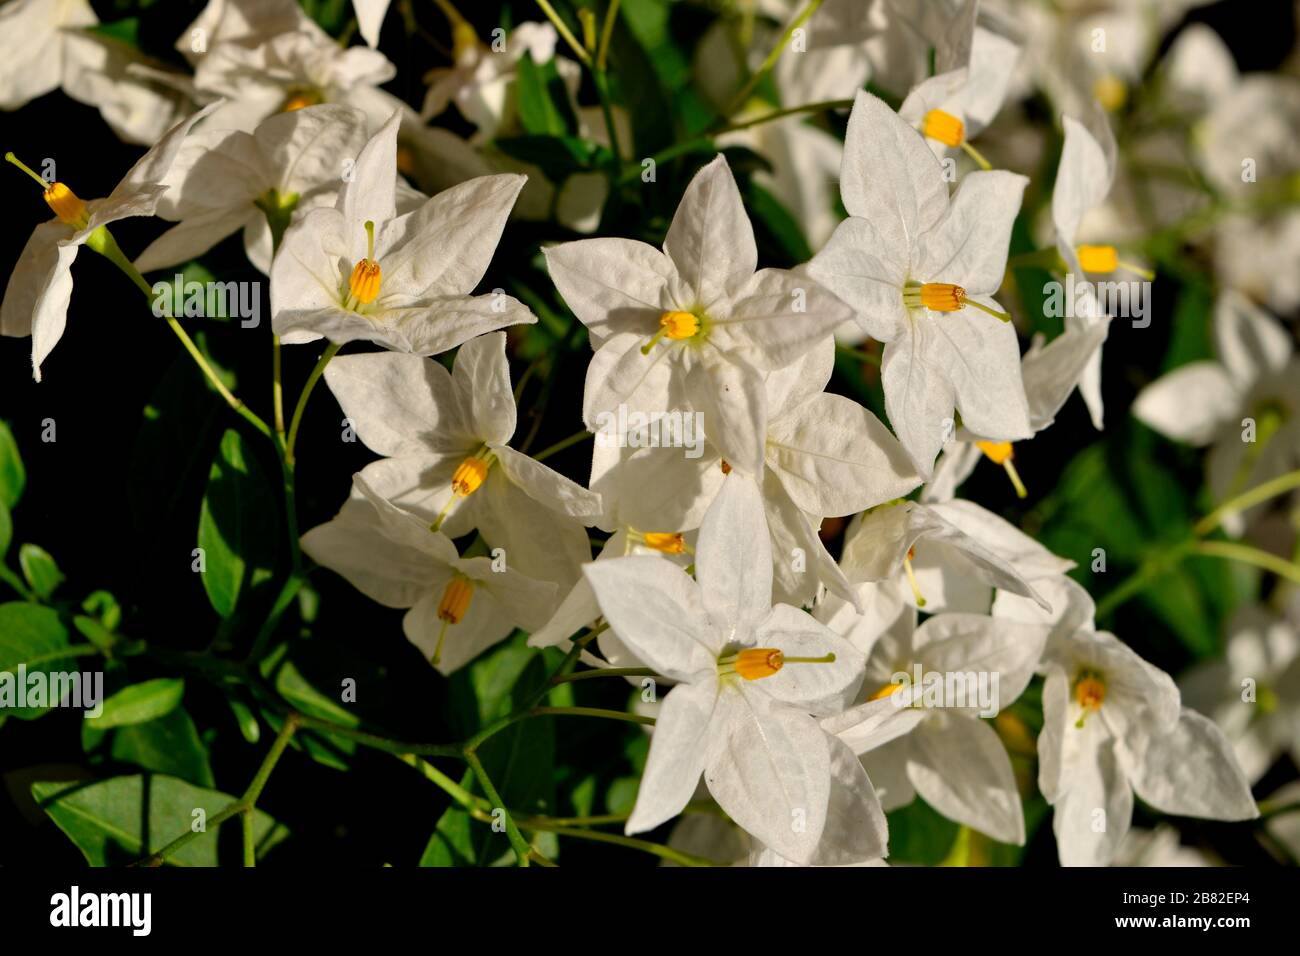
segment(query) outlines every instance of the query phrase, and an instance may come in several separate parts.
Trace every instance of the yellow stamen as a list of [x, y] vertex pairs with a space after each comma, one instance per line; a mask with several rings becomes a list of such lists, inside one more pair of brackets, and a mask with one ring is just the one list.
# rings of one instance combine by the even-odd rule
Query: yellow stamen
[[912, 561], [915, 555], [914, 547], [909, 549], [904, 560], [904, 569], [916, 603], [917, 608], [924, 608], [927, 602], [921, 593], [913, 568]]
[[453, 60], [458, 64], [471, 64], [476, 60], [480, 44], [473, 26], [464, 20], [457, 21], [452, 29], [453, 45]]
[[290, 112], [320, 104], [324, 101], [323, 96], [319, 90], [311, 89], [300, 89], [291, 91], [284, 101], [281, 107], [281, 112]]
[[832, 663], [837, 659], [833, 652], [817, 658], [805, 657], [786, 657], [781, 650], [774, 648], [755, 648], [741, 651], [732, 656], [719, 659], [719, 673], [723, 675], [735, 674], [746, 680], [755, 680], [774, 675], [786, 664], [809, 664]]
[[1122, 108], [1126, 104], [1128, 96], [1127, 86], [1123, 81], [1113, 74], [1106, 74], [1094, 80], [1093, 89], [1093, 96], [1107, 112], [1114, 112]]
[[457, 575], [447, 583], [437, 609], [437, 617], [442, 622], [434, 652], [430, 660], [435, 666], [439, 663], [442, 649], [449, 626], [458, 624], [464, 619], [472, 599], [474, 585], [469, 579], [461, 575]]
[[884, 685], [868, 697], [868, 701], [875, 701], [887, 698], [900, 691], [908, 685], [903, 682], [895, 682]]
[[84, 228], [88, 222], [88, 210], [85, 202], [75, 195], [71, 189], [61, 182], [49, 182], [23, 163], [11, 152], [7, 152], [4, 159], [24, 172], [42, 187], [44, 199], [60, 221], [76, 228]]
[[659, 329], [647, 344], [641, 347], [642, 354], [648, 354], [663, 336], [678, 341], [694, 337], [700, 330], [700, 322], [698, 316], [692, 313], [678, 310], [670, 310], [662, 313], [659, 322]]
[[1083, 670], [1076, 679], [1074, 686], [1074, 693], [1076, 701], [1083, 710], [1082, 714], [1076, 724], [1076, 728], [1082, 728], [1087, 715], [1100, 709], [1106, 695], [1106, 684], [1101, 674], [1090, 670]]
[[924, 117], [921, 130], [924, 136], [940, 142], [949, 147], [959, 146], [964, 141], [964, 124], [960, 119], [944, 111], [935, 109], [928, 112]]
[[680, 554], [689, 550], [681, 533], [653, 532], [647, 532], [640, 535], [640, 539], [645, 546], [665, 554]]
[[1086, 272], [1095, 273], [1112, 273], [1118, 268], [1118, 254], [1115, 246], [1103, 245], [1083, 245], [1078, 247], [1077, 252], [1081, 268]]
[[731, 465], [724, 459], [720, 459], [720, 469], [724, 475], [728, 475], [731, 473], [732, 469]]
[[976, 445], [983, 454], [996, 464], [1001, 465], [1004, 469], [1014, 487], [1019, 498], [1027, 498], [1027, 491], [1013, 462], [1014, 454], [1012, 443], [1006, 442], [976, 441]]
[[466, 459], [459, 464], [453, 475], [451, 483], [454, 495], [462, 498], [467, 497], [478, 489], [483, 483], [489, 470], [490, 462], [484, 458], [473, 456]]
[[378, 262], [374, 260], [374, 221], [367, 221], [364, 225], [368, 236], [368, 250], [366, 258], [356, 262], [348, 284], [351, 295], [359, 304], [369, 304], [378, 297], [382, 282], [382, 273]]
[[923, 308], [938, 312], [957, 312], [967, 306], [971, 306], [1004, 322], [1009, 322], [1011, 318], [1010, 314], [996, 310], [969, 297], [964, 287], [949, 283], [920, 283], [909, 280], [902, 289], [902, 298], [905, 307], [911, 309]]

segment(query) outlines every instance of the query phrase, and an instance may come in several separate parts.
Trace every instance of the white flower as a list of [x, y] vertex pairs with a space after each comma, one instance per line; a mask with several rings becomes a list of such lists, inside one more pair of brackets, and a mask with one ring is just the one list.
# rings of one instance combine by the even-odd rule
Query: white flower
[[[1215, 306], [1214, 333], [1219, 361], [1197, 361], [1178, 367], [1142, 390], [1133, 404], [1134, 416], [1167, 437], [1198, 446], [1214, 444], [1208, 456], [1209, 483], [1217, 501], [1225, 499], [1300, 466], [1300, 363], [1294, 358], [1291, 337], [1286, 328], [1239, 293], [1228, 291], [1221, 295]], [[1233, 535], [1244, 531], [1245, 517], [1236, 513], [1228, 516], [1223, 525]]]
[[289, 228], [271, 270], [273, 327], [287, 345], [309, 342], [324, 336], [337, 345], [356, 340], [372, 341], [394, 350], [423, 355], [438, 354], [484, 332], [537, 319], [523, 304], [501, 292], [475, 297], [468, 295], [484, 274], [524, 177], [504, 175], [478, 178], [434, 196], [414, 212], [396, 216], [396, 144], [400, 115], [395, 112], [385, 127], [368, 142], [357, 159], [351, 180], [344, 185], [333, 208], [315, 208]]
[[95, 107], [114, 132], [124, 142], [150, 147], [171, 127], [194, 109], [191, 99], [165, 79], [174, 75], [144, 57], [133, 47], [117, 39], [87, 30], [74, 30], [66, 32], [63, 89], [70, 98]]
[[790, 365], [851, 315], [847, 308], [809, 277], [778, 269], [756, 271], [757, 253], [753, 231], [725, 158], [719, 157], [693, 177], [666, 235], [663, 253], [646, 244], [625, 239], [603, 238], [567, 243], [545, 250], [550, 275], [568, 305], [589, 330], [596, 353], [588, 369], [583, 421], [594, 431], [597, 414], [624, 403], [640, 408], [665, 410], [685, 405], [705, 415], [707, 429], [731, 465], [754, 476], [762, 471], [766, 417], [762, 372]]
[[251, 48], [278, 34], [303, 31], [334, 42], [305, 12], [297, 0], [209, 0], [206, 6], [176, 41], [175, 49], [193, 62], [199, 60], [213, 47], [223, 43], [235, 43]]
[[404, 633], [442, 674], [453, 672], [511, 633], [515, 627], [530, 629], [543, 623], [554, 598], [555, 584], [531, 579], [512, 568], [497, 569], [489, 556], [460, 557], [451, 541], [443, 534], [431, 531], [425, 521], [391, 504], [369, 487], [362, 475], [354, 476], [354, 492], [335, 518], [302, 536], [302, 550], [320, 564], [335, 571], [372, 599], [388, 607], [409, 609], [403, 620]]
[[[860, 756], [886, 811], [907, 805], [918, 795], [942, 815], [1006, 843], [1021, 845], [1025, 842], [1024, 816], [1009, 757], [995, 731], [984, 720], [1019, 697], [1034, 674], [1050, 628], [1044, 625], [1011, 623], [973, 614], [940, 614], [918, 627], [893, 627], [863, 649], [868, 651], [862, 703], [821, 723]], [[846, 637], [855, 638], [851, 622]]]
[[1044, 726], [1039, 736], [1039, 789], [1054, 809], [1054, 825], [1061, 865], [1109, 865], [1130, 827], [1134, 792], [1146, 803], [1163, 813], [1223, 820], [1253, 819], [1259, 815], [1248, 784], [1223, 733], [1207, 718], [1182, 706], [1178, 689], [1169, 676], [1144, 660], [1112, 634], [1094, 630], [1095, 609], [1088, 594], [1069, 578], [1047, 584], [1054, 609], [1052, 616], [1016, 597], [1002, 593], [995, 603], [995, 616], [1054, 625], [1041, 666], [1046, 678], [1043, 690]]
[[583, 522], [592, 522], [601, 512], [600, 497], [507, 445], [516, 427], [516, 412], [505, 351], [505, 333], [495, 333], [470, 340], [460, 348], [451, 374], [439, 363], [414, 355], [375, 353], [335, 357], [325, 369], [325, 378], [363, 443], [385, 458], [366, 467], [360, 474], [379, 494], [455, 539], [477, 528], [491, 547], [504, 549], [504, 560], [530, 577], [556, 582], [566, 588], [578, 579], [580, 565], [591, 558]]
[[468, 23], [453, 25], [454, 67], [432, 70], [428, 77], [430, 83], [421, 112], [422, 119], [427, 120], [439, 115], [454, 102], [462, 116], [478, 129], [471, 142], [485, 143], [515, 126], [516, 95], [515, 88], [519, 60], [529, 56], [537, 65], [554, 61], [571, 98], [576, 93], [580, 78], [580, 68], [572, 61], [555, 55], [558, 37], [554, 27], [548, 23], [524, 22], [514, 27], [505, 38], [504, 50], [481, 43]]
[[373, 49], [378, 46], [380, 31], [390, 4], [390, 0], [352, 0], [359, 31], [368, 46]]
[[[806, 614], [787, 605], [770, 605], [771, 558], [758, 489], [746, 475], [731, 474], [702, 525], [696, 559], [697, 582], [659, 557], [632, 557], [592, 563], [584, 569], [611, 628], [644, 663], [677, 683], [662, 702], [635, 808], [625, 827], [629, 834], [652, 829], [678, 814], [691, 798], [701, 774], [715, 800], [738, 825], [786, 858], [801, 863], [847, 863], [883, 856], [886, 837], [884, 820], [869, 780], [852, 754], [820, 728], [810, 713], [830, 713], [858, 688], [863, 660], [852, 648]], [[835, 821], [835, 840], [821, 839], [831, 819]]]
[[[1079, 383], [1081, 377], [1108, 334], [1108, 328], [1103, 322], [1082, 328], [1070, 328], [1044, 346], [1042, 334], [1037, 334], [1020, 362], [1028, 406], [1030, 425], [1036, 435], [1053, 425], [1057, 413]], [[949, 501], [982, 459], [986, 458], [1005, 469], [1020, 498], [1027, 497], [1028, 492], [1014, 463], [1017, 452], [1011, 442], [994, 441], [974, 433], [963, 425], [957, 427], [936, 463], [932, 477], [923, 490], [920, 500], [924, 503]]]
[[62, 85], [70, 55], [67, 29], [97, 25], [99, 21], [88, 0], [12, 0], [0, 7], [0, 109], [14, 110]]
[[263, 273], [271, 271], [272, 235], [267, 214], [286, 217], [322, 205], [332, 205], [343, 182], [344, 162], [357, 156], [366, 140], [364, 115], [350, 107], [328, 104], [273, 115], [259, 124], [253, 134], [228, 130], [206, 129], [187, 138], [165, 180], [170, 189], [155, 211], [159, 217], [179, 223], [154, 241], [136, 260], [137, 269], [146, 272], [194, 259], [234, 232], [243, 230], [245, 250], [251, 262]]
[[1018, 44], [989, 30], [977, 26], [973, 33], [968, 66], [930, 77], [913, 88], [899, 109], [899, 116], [923, 134], [932, 151], [941, 159], [952, 156], [954, 150], [965, 149], [979, 165], [987, 169], [987, 162], [968, 142], [992, 123], [1002, 105], [1020, 52]]
[[32, 358], [34, 379], [41, 381], [41, 365], [63, 335], [73, 285], [71, 267], [81, 246], [89, 243], [98, 251], [108, 251], [112, 240], [103, 227], [125, 218], [152, 215], [167, 187], [162, 184], [189, 129], [211, 111], [211, 107], [178, 124], [136, 162], [107, 198], [83, 201], [63, 183], [55, 181], [44, 185], [44, 198], [57, 217], [36, 227], [11, 272], [0, 309], [0, 335], [32, 337]]
[[1016, 441], [1031, 436], [1016, 331], [992, 297], [1002, 283], [1011, 228], [1027, 179], [1007, 172], [975, 172], [965, 176], [951, 204], [941, 165], [921, 136], [876, 97], [860, 92], [850, 117], [841, 180], [841, 194], [850, 215], [808, 267], [811, 274], [852, 306], [861, 325], [873, 338], [886, 343], [882, 359], [882, 379], [889, 421], [923, 477], [930, 477], [934, 460], [952, 427], [955, 405], [967, 427], [1000, 440]]
[[1213, 718], [1232, 743], [1236, 757], [1248, 780], [1256, 782], [1267, 772], [1279, 755], [1288, 753], [1300, 764], [1300, 649], [1300, 633], [1294, 624], [1260, 607], [1246, 604], [1237, 610], [1230, 621], [1224, 655], [1195, 665], [1179, 683], [1185, 703]]
[[935, 613], [950, 611], [986, 613], [993, 602], [993, 588], [1027, 597], [1047, 609], [1048, 602], [1036, 589], [1036, 583], [1058, 577], [1074, 566], [1073, 562], [1058, 557], [1008, 522], [970, 501], [957, 500], [929, 505], [905, 501], [876, 508], [865, 514], [848, 529], [840, 564], [849, 582], [873, 584], [862, 600], [887, 622], [905, 605]]
[[[857, 598], [817, 534], [823, 518], [855, 514], [910, 492], [920, 483], [899, 443], [870, 411], [848, 398], [823, 392], [833, 369], [834, 345], [828, 337], [792, 365], [768, 374], [764, 390], [770, 414], [765, 435], [761, 488], [774, 561], [774, 590], [777, 600], [796, 605], [811, 604], [823, 583], [851, 602]], [[639, 447], [621, 451], [608, 447], [601, 433], [594, 453], [591, 484], [606, 500], [617, 502], [623, 519], [635, 527], [696, 528], [723, 483], [725, 456], [710, 435], [694, 458], [679, 448]]]

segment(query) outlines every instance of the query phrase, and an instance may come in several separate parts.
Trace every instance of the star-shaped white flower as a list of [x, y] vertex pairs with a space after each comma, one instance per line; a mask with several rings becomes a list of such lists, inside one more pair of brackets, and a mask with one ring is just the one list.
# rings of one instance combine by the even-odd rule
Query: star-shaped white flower
[[[862, 656], [805, 613], [787, 605], [771, 606], [771, 558], [759, 492], [750, 477], [731, 474], [702, 525], [696, 557], [697, 582], [669, 562], [644, 555], [591, 563], [584, 569], [611, 628], [644, 663], [678, 684], [663, 699], [628, 834], [652, 829], [678, 814], [691, 799], [701, 774], [717, 803], [740, 826], [786, 858], [801, 863], [853, 862], [883, 856], [886, 837], [884, 820], [869, 780], [846, 748], [838, 747], [810, 714], [828, 714], [838, 709], [860, 684]], [[829, 844], [821, 840], [831, 815], [853, 823], [843, 828], [844, 840]]]
[[1010, 760], [994, 729], [984, 720], [1010, 704], [1025, 690], [1039, 662], [1049, 630], [1046, 625], [1006, 622], [975, 614], [941, 614], [918, 627], [896, 627], [861, 644], [852, 615], [840, 615], [833, 626], [868, 654], [860, 705], [822, 721], [822, 727], [835, 734], [860, 756], [886, 811], [907, 805], [918, 795], [942, 815], [1006, 843], [1023, 845], [1025, 838], [1024, 816]]
[[32, 337], [32, 359], [34, 379], [41, 381], [41, 365], [63, 335], [73, 285], [71, 267], [81, 247], [89, 243], [99, 251], [107, 251], [112, 240], [103, 227], [126, 218], [152, 215], [167, 189], [163, 182], [190, 128], [212, 111], [211, 106], [175, 126], [133, 166], [107, 198], [83, 201], [61, 181], [44, 185], [44, 197], [57, 218], [35, 227], [10, 275], [0, 309], [0, 335]]
[[605, 238], [566, 243], [545, 250], [550, 274], [565, 301], [589, 330], [596, 353], [589, 367], [584, 402], [584, 422], [595, 431], [597, 413], [615, 410], [621, 403], [638, 408], [666, 410], [686, 406], [705, 415], [706, 428], [732, 465], [754, 476], [761, 473], [767, 412], [763, 394], [763, 372], [792, 364], [852, 314], [845, 305], [807, 276], [772, 268], [756, 272], [757, 252], [753, 231], [726, 160], [720, 156], [699, 172], [688, 187], [665, 238], [663, 252], [639, 241]]
[[[774, 590], [777, 600], [798, 606], [812, 603], [823, 584], [850, 601], [857, 601], [851, 588], [817, 534], [823, 518], [849, 516], [911, 492], [920, 481], [899, 443], [869, 410], [850, 399], [823, 391], [830, 379], [834, 360], [834, 342], [828, 337], [792, 365], [768, 374], [764, 390], [770, 414], [765, 437], [761, 487], [774, 561]], [[592, 486], [606, 499], [618, 502], [624, 519], [636, 527], [696, 528], [722, 484], [728, 464], [715, 436], [707, 434], [695, 458], [678, 448], [610, 448], [600, 435], [593, 455]]]
[[356, 157], [367, 140], [363, 113], [339, 104], [324, 104], [268, 117], [250, 134], [239, 131], [206, 129], [188, 137], [165, 180], [170, 189], [155, 211], [158, 217], [178, 223], [149, 245], [136, 260], [137, 269], [146, 272], [194, 259], [234, 232], [243, 230], [245, 250], [251, 262], [264, 274], [271, 270], [272, 234], [267, 215], [287, 217], [321, 205], [333, 205], [343, 181], [344, 160]]
[[992, 297], [1002, 283], [1011, 228], [1027, 179], [1001, 171], [968, 173], [950, 204], [942, 166], [919, 134], [877, 97], [859, 92], [849, 123], [841, 179], [841, 196], [850, 215], [808, 267], [810, 273], [855, 309], [856, 318], [870, 336], [885, 343], [881, 372], [889, 421], [923, 477], [929, 478], [935, 458], [953, 426], [954, 405], [969, 428], [1013, 442], [1031, 436], [1016, 331]]
[[365, 145], [357, 159], [351, 180], [344, 184], [334, 207], [315, 208], [288, 229], [271, 270], [273, 327], [285, 344], [299, 344], [325, 337], [337, 345], [356, 340], [371, 341], [393, 350], [427, 356], [443, 352], [477, 335], [514, 324], [536, 322], [536, 318], [522, 303], [500, 292], [474, 297], [469, 295], [486, 270], [525, 177], [510, 175], [480, 177], [438, 194], [411, 213], [396, 215], [396, 151], [400, 114], [394, 113], [386, 125]]
[[592, 524], [601, 512], [600, 497], [508, 445], [516, 428], [516, 412], [505, 349], [506, 334], [498, 332], [475, 338], [460, 347], [451, 374], [439, 363], [414, 355], [371, 353], [337, 357], [326, 367], [325, 378], [362, 442], [385, 458], [366, 467], [360, 474], [379, 494], [456, 539], [477, 528], [492, 548], [502, 548], [507, 564], [534, 578], [552, 581], [567, 589], [576, 581], [591, 552], [583, 522]]
[[302, 550], [318, 563], [338, 573], [366, 595], [384, 606], [409, 609], [402, 622], [405, 635], [442, 674], [452, 673], [519, 627], [530, 630], [543, 624], [554, 600], [555, 584], [533, 580], [512, 568], [500, 569], [489, 556], [461, 557], [447, 536], [430, 530], [426, 522], [386, 501], [357, 474], [352, 495], [334, 519], [307, 532], [302, 538]]
[[1039, 585], [1049, 589], [1054, 612], [1046, 616], [1040, 608], [1012, 595], [1000, 594], [994, 606], [995, 617], [1053, 625], [1042, 663], [1044, 726], [1038, 740], [1040, 790], [1054, 809], [1053, 823], [1061, 865], [1109, 865], [1130, 828], [1134, 794], [1163, 813], [1222, 820], [1251, 820], [1259, 815], [1245, 777], [1223, 732], [1209, 719], [1181, 705], [1179, 691], [1170, 676], [1144, 660], [1112, 634], [1095, 631], [1095, 609], [1087, 592], [1069, 578]]

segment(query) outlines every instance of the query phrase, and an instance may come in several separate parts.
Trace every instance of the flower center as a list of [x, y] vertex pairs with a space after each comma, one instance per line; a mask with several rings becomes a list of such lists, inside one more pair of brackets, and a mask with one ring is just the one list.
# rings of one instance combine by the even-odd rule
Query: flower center
[[869, 702], [887, 698], [904, 689], [908, 684], [904, 682], [892, 682], [884, 685], [867, 698]]
[[786, 657], [781, 650], [774, 648], [752, 648], [718, 658], [718, 671], [721, 676], [737, 675], [746, 680], [752, 681], [775, 675], [785, 664], [808, 664], [833, 663], [836, 659], [835, 653], [831, 653], [819, 658], [799, 657]]
[[471, 580], [457, 573], [446, 585], [437, 609], [437, 618], [442, 622], [434, 652], [430, 662], [436, 666], [440, 660], [441, 653], [449, 626], [461, 623], [467, 612], [473, 595], [474, 586]]
[[965, 289], [960, 286], [949, 283], [920, 283], [908, 280], [902, 288], [902, 297], [904, 306], [909, 309], [923, 308], [937, 312], [958, 312], [968, 305], [986, 313], [1005, 322], [1009, 322], [1011, 318], [1009, 314], [995, 310], [969, 297]]
[[981, 441], [975, 443], [977, 448], [994, 463], [1002, 466], [1016, 491], [1018, 498], [1027, 498], [1027, 491], [1013, 462], [1014, 452], [1012, 443], [1008, 442]]
[[289, 112], [298, 110], [324, 102], [324, 96], [319, 89], [307, 87], [290, 89], [281, 107], [281, 112]]
[[720, 469], [724, 475], [730, 475], [732, 468], [729, 463], [724, 459], [720, 459]]
[[679, 341], [692, 338], [699, 334], [701, 327], [700, 319], [695, 313], [677, 310], [670, 310], [662, 313], [659, 320], [659, 328], [655, 335], [641, 348], [642, 354], [648, 354], [662, 338]]
[[1093, 85], [1093, 93], [1095, 98], [1106, 111], [1111, 112], [1119, 110], [1126, 104], [1128, 97], [1127, 87], [1123, 81], [1113, 74], [1108, 73], [1097, 78]]
[[451, 494], [435, 520], [430, 526], [430, 530], [436, 532], [440, 530], [441, 525], [457, 502], [470, 496], [481, 487], [495, 459], [495, 454], [482, 445], [476, 452], [459, 463], [451, 478]]
[[955, 147], [960, 145], [964, 138], [964, 124], [960, 119], [944, 111], [935, 109], [930, 111], [925, 115], [922, 125], [922, 132], [924, 136], [940, 142], [949, 147]]
[[666, 554], [681, 554], [690, 550], [681, 533], [655, 532], [642, 532], [632, 531], [629, 536], [635, 541], [653, 550]]
[[374, 258], [374, 222], [367, 220], [364, 225], [368, 239], [368, 249], [367, 256], [356, 263], [349, 278], [349, 289], [351, 304], [369, 305], [377, 298], [381, 290], [382, 274], [380, 266]]
[[60, 182], [48, 182], [23, 163], [11, 152], [6, 152], [5, 159], [28, 175], [42, 187], [44, 199], [60, 221], [79, 230], [88, 224], [89, 216], [86, 204], [68, 187]]
[[1116, 271], [1119, 265], [1118, 252], [1114, 246], [1104, 245], [1083, 245], [1076, 248], [1081, 268], [1086, 272], [1095, 273], [1110, 273]]
[[1076, 678], [1074, 684], [1074, 694], [1076, 701], [1083, 711], [1076, 724], [1076, 728], [1082, 728], [1087, 714], [1099, 711], [1106, 696], [1106, 686], [1103, 675], [1098, 672], [1090, 670], [1082, 670]]

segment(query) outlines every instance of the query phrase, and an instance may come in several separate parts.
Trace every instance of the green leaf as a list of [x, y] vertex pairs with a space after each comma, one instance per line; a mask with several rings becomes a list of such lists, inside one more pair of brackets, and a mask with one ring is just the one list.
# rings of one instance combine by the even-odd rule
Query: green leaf
[[100, 717], [86, 717], [87, 722], [99, 730], [147, 722], [164, 716], [179, 705], [184, 693], [184, 681], [180, 679], [160, 678], [129, 686], [109, 697], [104, 703]]
[[24, 544], [19, 548], [19, 564], [25, 579], [37, 596], [43, 600], [48, 600], [57, 588], [65, 579], [52, 556], [38, 545]]
[[26, 602], [0, 603], [0, 676], [0, 707], [4, 712], [24, 720], [36, 718], [47, 712], [49, 707], [17, 707], [17, 676], [20, 665], [25, 668], [29, 682], [32, 674], [71, 670], [71, 659], [63, 654], [69, 646], [68, 633], [56, 612], [49, 608]]
[[905, 806], [889, 812], [887, 816], [890, 839], [890, 863], [906, 863], [934, 866], [943, 861], [951, 849], [958, 834], [959, 826], [943, 817], [918, 798]]
[[[456, 867], [475, 866], [478, 862], [474, 840], [474, 830], [485, 825], [474, 821], [468, 812], [460, 806], [453, 804], [441, 816], [420, 858], [419, 867]], [[469, 787], [473, 780], [473, 773], [467, 771], [461, 781], [462, 786]]]
[[569, 101], [568, 91], [557, 70], [554, 59], [538, 65], [529, 53], [518, 61], [517, 68], [516, 93], [520, 122], [527, 133], [550, 136], [563, 136], [576, 132], [576, 123]]
[[7, 552], [8, 547], [11, 542], [13, 529], [11, 516], [9, 507], [0, 499], [0, 560], [3, 560]]
[[[69, 784], [65, 782], [33, 782], [32, 793], [38, 804], [82, 852], [92, 866], [124, 865], [157, 851], [195, 826], [200, 818], [207, 822], [235, 799], [218, 791], [197, 787], [172, 777], [150, 774], [117, 777], [88, 784]], [[217, 828], [208, 826], [205, 832], [167, 858], [170, 864], [182, 866], [215, 866], [218, 862]], [[285, 837], [288, 831], [260, 809], [253, 812], [253, 831], [260, 856]]]
[[4, 421], [0, 421], [0, 502], [12, 509], [20, 498], [25, 486], [26, 476], [25, 469], [18, 451], [17, 444], [9, 427]]
[[497, 149], [511, 157], [538, 166], [552, 182], [561, 182], [575, 172], [590, 170], [607, 153], [599, 147], [581, 138], [564, 135], [525, 135], [496, 139], [493, 144]]
[[265, 474], [237, 431], [227, 430], [222, 437], [219, 452], [212, 466], [202, 504], [198, 532], [198, 545], [204, 552], [203, 585], [213, 608], [222, 618], [230, 618], [244, 591], [270, 576], [273, 556], [267, 516], [275, 513], [275, 506]]
[[[277, 671], [275, 685], [279, 694], [302, 713], [348, 727], [358, 726], [360, 722], [358, 716], [336, 700], [322, 693], [307, 680], [291, 662], [286, 662]], [[348, 738], [313, 730], [309, 733], [296, 735], [293, 741], [295, 748], [299, 745], [318, 762], [339, 770], [348, 770], [348, 764], [343, 758], [352, 755], [356, 749], [356, 742]], [[268, 715], [268, 720], [278, 730], [281, 722], [279, 718]]]
[[[165, 715], [154, 720], [122, 727], [109, 732], [108, 754], [116, 762], [134, 764], [144, 770], [175, 777], [198, 786], [213, 787], [215, 783], [206, 748], [191, 717], [183, 707], [177, 707]], [[89, 729], [94, 722], [86, 721], [84, 726]]]

